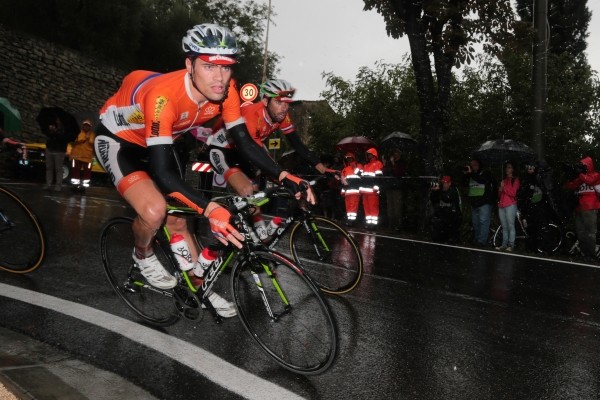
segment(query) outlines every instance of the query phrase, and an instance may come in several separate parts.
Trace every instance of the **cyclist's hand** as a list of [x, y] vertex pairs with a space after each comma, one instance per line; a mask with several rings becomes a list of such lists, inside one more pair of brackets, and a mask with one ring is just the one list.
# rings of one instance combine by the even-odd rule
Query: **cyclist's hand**
[[297, 200], [301, 198], [302, 192], [306, 192], [306, 199], [309, 203], [314, 205], [316, 203], [314, 194], [311, 189], [310, 185], [307, 181], [288, 173], [289, 172], [285, 171], [280, 174], [279, 180], [283, 183], [282, 184], [291, 189], [295, 192]]
[[208, 219], [209, 221], [211, 231], [218, 240], [225, 245], [231, 243], [240, 249], [242, 246], [241, 241], [245, 240], [243, 237], [230, 223], [231, 215], [228, 210], [220, 206], [218, 203], [210, 202], [205, 209], [204, 214]]

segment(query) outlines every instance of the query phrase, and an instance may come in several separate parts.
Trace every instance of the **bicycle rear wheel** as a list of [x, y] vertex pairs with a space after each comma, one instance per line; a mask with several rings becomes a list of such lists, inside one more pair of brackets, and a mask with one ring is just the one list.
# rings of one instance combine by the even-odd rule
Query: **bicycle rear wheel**
[[19, 197], [7, 188], [0, 187], [0, 269], [13, 273], [20, 274], [32, 272], [42, 264], [46, 253], [46, 238], [42, 227], [37, 217]]
[[562, 243], [563, 237], [561, 228], [557, 224], [549, 223], [542, 226], [539, 231], [537, 237], [537, 251], [543, 254], [554, 254], [560, 247]]
[[[110, 284], [122, 300], [142, 319], [154, 325], [161, 326], [168, 326], [177, 322], [180, 316], [175, 306], [173, 290], [166, 290], [155, 288], [148, 284], [139, 271], [134, 265], [132, 257], [134, 242], [132, 227], [133, 218], [117, 217], [109, 221], [102, 230], [100, 242], [101, 255], [106, 275]], [[163, 265], [169, 265], [159, 245], [154, 245], [155, 253]]]
[[323, 372], [332, 364], [337, 350], [337, 332], [331, 311], [325, 302], [318, 288], [303, 271], [286, 258], [274, 252], [255, 251], [254, 254], [239, 260], [234, 267], [231, 280], [233, 294], [239, 317], [246, 330], [265, 352], [286, 369], [297, 373], [309, 375]]
[[299, 222], [292, 229], [290, 235], [290, 251], [295, 262], [305, 270], [315, 282], [324, 292], [332, 294], [344, 294], [354, 289], [361, 280], [363, 272], [363, 262], [361, 252], [349, 233], [333, 221], [323, 217], [311, 216], [305, 223]]

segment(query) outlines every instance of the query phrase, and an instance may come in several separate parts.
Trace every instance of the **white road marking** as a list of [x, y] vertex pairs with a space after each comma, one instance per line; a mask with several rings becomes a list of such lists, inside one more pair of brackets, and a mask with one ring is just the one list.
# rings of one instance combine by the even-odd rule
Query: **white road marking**
[[190, 343], [117, 316], [87, 306], [37, 292], [0, 283], [0, 292], [3, 296], [58, 312], [90, 323], [111, 331], [154, 350], [181, 363], [226, 389], [246, 398], [259, 400], [302, 399], [299, 395], [275, 384], [252, 374], [221, 359], [209, 352]]

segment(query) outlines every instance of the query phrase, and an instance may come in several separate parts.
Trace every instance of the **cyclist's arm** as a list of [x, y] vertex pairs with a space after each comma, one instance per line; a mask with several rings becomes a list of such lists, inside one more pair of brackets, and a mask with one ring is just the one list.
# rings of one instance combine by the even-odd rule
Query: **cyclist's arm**
[[265, 154], [264, 150], [251, 138], [243, 119], [240, 119], [231, 123], [226, 123], [226, 128], [234, 141], [236, 146], [236, 150], [239, 151], [243, 158], [251, 163], [266, 174], [273, 178], [281, 180], [282, 179], [281, 175], [285, 172], [272, 158]]
[[149, 172], [154, 182], [158, 185], [159, 189], [169, 197], [177, 200], [183, 204], [194, 209], [202, 215], [208, 204], [208, 200], [200, 193], [188, 186], [180, 176], [171, 144], [159, 144], [157, 145], [148, 146], [149, 162]]

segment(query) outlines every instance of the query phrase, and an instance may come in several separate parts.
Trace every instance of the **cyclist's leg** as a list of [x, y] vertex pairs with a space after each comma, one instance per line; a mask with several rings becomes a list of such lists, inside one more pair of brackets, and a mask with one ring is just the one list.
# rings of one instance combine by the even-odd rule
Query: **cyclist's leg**
[[124, 141], [111, 134], [107, 129], [100, 125], [94, 144], [97, 157], [106, 171], [110, 171], [110, 175], [116, 188], [123, 197], [134, 209], [137, 215], [132, 225], [134, 236], [134, 260], [144, 276], [153, 286], [165, 289], [174, 287], [178, 281], [172, 275], [167, 272], [155, 256], [152, 247], [154, 235], [163, 222], [166, 214], [166, 202], [162, 194], [145, 171], [145, 167], [141, 161], [146, 153], [147, 149]]

